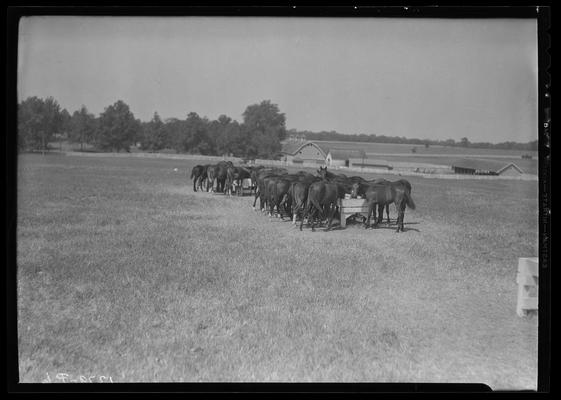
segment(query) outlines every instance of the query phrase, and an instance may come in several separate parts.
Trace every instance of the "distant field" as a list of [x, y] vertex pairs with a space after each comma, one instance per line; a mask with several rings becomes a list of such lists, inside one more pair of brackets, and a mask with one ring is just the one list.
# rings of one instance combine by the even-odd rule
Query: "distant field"
[[448, 181], [411, 177], [416, 210], [405, 211], [405, 233], [395, 234], [394, 226], [365, 231], [359, 223], [329, 232], [298, 231], [290, 222], [271, 219], [251, 209], [252, 198], [193, 193], [188, 175], [196, 161], [158, 159], [21, 155], [18, 167], [17, 263], [19, 368], [20, 382], [38, 382], [58, 374], [111, 377], [113, 382], [209, 382], [232, 381], [257, 382], [483, 382], [495, 389], [535, 389], [537, 373], [537, 319], [520, 319], [516, 314], [516, 271], [518, 257], [537, 256], [538, 224], [537, 181]]
[[[401, 163], [405, 162], [410, 163], [418, 163], [422, 168], [422, 164], [429, 164], [450, 166], [459, 158], [471, 155], [480, 157], [505, 163], [514, 163], [519, 167], [527, 174], [538, 175], [538, 156], [537, 152], [514, 151], [490, 149], [476, 149], [456, 147], [434, 146], [429, 147], [400, 144], [365, 143], [315, 141], [322, 144], [327, 148], [334, 148], [350, 150], [364, 149], [369, 157], [375, 159], [383, 159], [387, 161]], [[78, 151], [80, 147], [79, 144], [72, 144], [65, 142], [61, 144], [52, 143], [51, 147], [65, 151]], [[521, 154], [531, 154], [534, 159], [522, 159]], [[86, 151], [93, 151], [92, 147], [88, 145], [84, 147]], [[415, 154], [410, 152], [414, 146], [417, 150]], [[130, 152], [139, 152], [134, 147]]]
[[[424, 154], [451, 155], [477, 155], [509, 157], [519, 158], [524, 154], [530, 154], [537, 158], [537, 152], [510, 150], [490, 149], [470, 148], [442, 146], [430, 146], [426, 149], [424, 145], [375, 143], [353, 142], [318, 141], [313, 141], [328, 148], [355, 150], [362, 149], [368, 154], [408, 154], [420, 156]], [[412, 154], [411, 150], [414, 146], [416, 149], [416, 153]]]
[[[383, 157], [385, 161], [400, 163], [406, 162], [410, 163], [427, 164], [441, 165], [450, 167], [454, 162], [458, 160], [458, 157], [417, 157], [413, 156], [403, 157], [393, 157], [392, 155]], [[484, 159], [497, 161], [505, 164], [512, 163], [516, 164], [525, 174], [538, 175], [538, 159], [532, 159], [532, 160], [517, 158], [496, 158], [490, 157]]]
[[[498, 161], [505, 164], [514, 163], [519, 167], [527, 174], [538, 175], [538, 152], [509, 150], [469, 148], [458, 147], [436, 146], [430, 146], [427, 148], [423, 145], [369, 143], [337, 142], [315, 141], [326, 148], [334, 148], [348, 150], [364, 150], [368, 158], [377, 159], [382, 159], [391, 162], [399, 162], [426, 164], [430, 164], [450, 166], [461, 157], [475, 157]], [[533, 159], [521, 159], [522, 154], [529, 154], [533, 156]], [[416, 147], [416, 153], [411, 152], [412, 147]]]

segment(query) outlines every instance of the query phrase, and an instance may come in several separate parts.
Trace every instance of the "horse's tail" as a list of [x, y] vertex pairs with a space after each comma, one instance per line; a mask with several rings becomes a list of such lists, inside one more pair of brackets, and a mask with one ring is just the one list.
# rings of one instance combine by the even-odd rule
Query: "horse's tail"
[[278, 197], [278, 191], [277, 187], [278, 185], [276, 181], [273, 186], [273, 189], [271, 197], [270, 195], [272, 207], [276, 207], [274, 206], [277, 205], [278, 202], [279, 207], [277, 207], [277, 211], [280, 215], [280, 205]]
[[308, 209], [310, 204], [311, 204], [317, 209], [320, 214], [320, 216], [323, 216], [323, 210], [317, 198], [314, 198], [314, 196], [308, 196], [307, 207]]
[[404, 191], [404, 195], [406, 202], [407, 206], [412, 209], [415, 210], [416, 206], [411, 195], [410, 191], [406, 190]]

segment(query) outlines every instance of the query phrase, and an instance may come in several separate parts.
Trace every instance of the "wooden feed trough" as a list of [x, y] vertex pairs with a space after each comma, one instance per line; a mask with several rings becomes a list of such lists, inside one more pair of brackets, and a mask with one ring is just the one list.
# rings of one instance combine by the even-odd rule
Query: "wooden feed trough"
[[237, 186], [236, 189], [238, 195], [241, 196], [247, 195], [251, 194], [251, 193], [253, 189], [253, 184], [251, 178], [247, 178], [242, 180], [242, 182], [241, 186]]
[[346, 219], [353, 215], [360, 214], [366, 217], [368, 216], [368, 208], [366, 199], [340, 199], [338, 203], [340, 214], [340, 223], [341, 227], [346, 227]]
[[519, 258], [517, 278], [516, 280], [518, 285], [517, 314], [521, 317], [527, 316], [529, 312], [538, 310], [538, 282], [539, 270], [538, 257], [533, 258]]

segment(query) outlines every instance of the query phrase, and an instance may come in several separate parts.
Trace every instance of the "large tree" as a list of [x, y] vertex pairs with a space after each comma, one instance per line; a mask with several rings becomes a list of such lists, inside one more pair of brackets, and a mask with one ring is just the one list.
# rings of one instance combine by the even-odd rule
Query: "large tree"
[[96, 119], [94, 115], [88, 112], [86, 106], [82, 105], [81, 109], [74, 112], [71, 118], [70, 123], [69, 140], [74, 143], [80, 143], [80, 148], [82, 152], [84, 144], [88, 143], [92, 143], [95, 137], [96, 129]]
[[238, 122], [225, 115], [220, 115], [218, 119], [211, 122], [209, 126], [208, 134], [214, 146], [214, 154], [221, 155], [227, 155], [232, 154], [235, 156], [245, 156], [248, 139]]
[[53, 97], [49, 97], [44, 100], [35, 96], [26, 99], [18, 105], [18, 149], [46, 149], [49, 143], [53, 138], [54, 134], [60, 132], [63, 122], [63, 118], [59, 104]]
[[244, 122], [243, 120], [244, 128], [248, 134], [250, 143], [247, 152], [246, 156], [255, 156], [267, 158], [275, 157], [281, 151], [281, 146], [280, 142], [286, 138], [286, 121], [285, 114], [280, 112], [278, 105], [274, 104], [269, 100], [265, 100], [258, 104], [248, 106], [243, 114]]
[[71, 120], [72, 118], [69, 112], [65, 109], [63, 109], [60, 114], [61, 116], [61, 122], [60, 133], [67, 139], [68, 139], [70, 134], [71, 128]]
[[115, 104], [108, 106], [100, 116], [96, 140], [98, 147], [103, 150], [119, 151], [122, 150], [129, 151], [130, 146], [135, 142], [140, 126], [139, 121], [135, 119], [127, 104], [119, 99]]
[[143, 124], [141, 139], [141, 149], [145, 150], [156, 151], [160, 150], [168, 146], [166, 131], [164, 128], [164, 124], [157, 112], [155, 112], [151, 121]]
[[177, 151], [204, 154], [212, 154], [213, 150], [213, 147], [208, 135], [209, 122], [207, 118], [201, 118], [196, 112], [190, 112], [182, 125], [179, 137], [175, 136], [175, 147]]

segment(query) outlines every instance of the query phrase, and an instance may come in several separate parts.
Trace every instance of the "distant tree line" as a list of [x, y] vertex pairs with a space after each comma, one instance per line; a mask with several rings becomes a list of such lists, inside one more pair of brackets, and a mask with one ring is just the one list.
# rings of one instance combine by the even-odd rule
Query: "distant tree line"
[[486, 142], [475, 142], [471, 143], [467, 138], [461, 138], [459, 142], [453, 139], [441, 140], [420, 139], [400, 137], [394, 136], [358, 134], [344, 134], [333, 131], [320, 131], [322, 132], [300, 131], [292, 129], [287, 132], [289, 137], [300, 137], [308, 140], [331, 141], [365, 142], [422, 145], [429, 147], [430, 145], [451, 146], [478, 148], [538, 151], [538, 142], [537, 140], [526, 143], [519, 143], [510, 141], [493, 144]]
[[120, 100], [109, 106], [97, 116], [89, 112], [85, 105], [71, 115], [66, 109], [62, 109], [54, 98], [28, 97], [18, 105], [18, 151], [47, 149], [51, 141], [64, 139], [80, 145], [82, 151], [85, 145], [89, 145], [100, 151], [129, 151], [132, 146], [138, 145], [141, 150], [152, 152], [168, 149], [181, 153], [188, 153], [208, 155], [230, 155], [247, 158], [277, 158], [281, 149], [281, 141], [286, 138], [285, 117], [277, 105], [268, 100], [248, 106], [242, 115], [244, 120], [240, 123], [225, 115], [220, 115], [215, 121], [200, 116], [195, 112], [189, 112], [185, 119], [170, 118], [163, 121], [156, 111], [150, 121], [144, 122], [136, 118], [126, 103]]
[[156, 111], [151, 120], [144, 122], [136, 118], [126, 103], [120, 100], [108, 106], [97, 116], [89, 112], [85, 105], [71, 114], [52, 97], [43, 98], [29, 97], [18, 105], [18, 151], [47, 149], [54, 140], [66, 140], [79, 145], [83, 151], [86, 145], [100, 151], [130, 151], [131, 147], [137, 145], [144, 151], [155, 152], [169, 149], [178, 153], [188, 153], [208, 155], [230, 155], [246, 158], [277, 158], [281, 150], [281, 143], [288, 135], [313, 140], [409, 144], [425, 146], [436, 145], [537, 151], [537, 141], [525, 143], [507, 142], [494, 144], [484, 142], [472, 143], [465, 137], [457, 142], [452, 139], [443, 140], [413, 139], [380, 135], [352, 134], [343, 134], [333, 131], [324, 131], [318, 132], [291, 130], [287, 131], [285, 114], [280, 112], [279, 107], [268, 100], [248, 106], [242, 115], [243, 119], [241, 123], [225, 115], [220, 115], [215, 121], [200, 116], [195, 112], [188, 112], [185, 119], [171, 118], [163, 120]]

